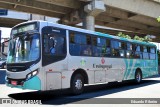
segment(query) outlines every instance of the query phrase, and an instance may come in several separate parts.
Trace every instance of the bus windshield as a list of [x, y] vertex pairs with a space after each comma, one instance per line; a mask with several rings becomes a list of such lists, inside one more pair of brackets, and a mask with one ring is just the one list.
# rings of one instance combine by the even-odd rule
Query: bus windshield
[[29, 62], [37, 60], [40, 56], [40, 38], [39, 34], [28, 34], [26, 35], [22, 35], [14, 36], [13, 39], [11, 39], [9, 47], [9, 50], [7, 59], [7, 63], [18, 63]]

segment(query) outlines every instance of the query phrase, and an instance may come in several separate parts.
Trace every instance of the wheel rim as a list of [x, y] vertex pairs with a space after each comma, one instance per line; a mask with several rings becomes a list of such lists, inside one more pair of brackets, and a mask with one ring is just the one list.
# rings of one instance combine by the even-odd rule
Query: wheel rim
[[137, 73], [136, 78], [137, 82], [140, 82], [141, 81], [141, 77], [140, 73]]
[[81, 79], [77, 79], [75, 82], [75, 86], [77, 90], [78, 88], [78, 90], [82, 89], [82, 80]]

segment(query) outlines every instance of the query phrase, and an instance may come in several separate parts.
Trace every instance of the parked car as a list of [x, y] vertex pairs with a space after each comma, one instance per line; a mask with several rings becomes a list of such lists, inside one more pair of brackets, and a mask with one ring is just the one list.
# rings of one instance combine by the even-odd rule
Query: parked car
[[0, 58], [0, 69], [4, 69], [6, 66], [6, 58]]

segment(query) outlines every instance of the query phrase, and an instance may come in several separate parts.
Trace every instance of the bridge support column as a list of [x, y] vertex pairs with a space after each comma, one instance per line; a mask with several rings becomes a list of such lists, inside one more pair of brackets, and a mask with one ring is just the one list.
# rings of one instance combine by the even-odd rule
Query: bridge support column
[[83, 28], [90, 30], [93, 30], [94, 32], [95, 28], [95, 17], [106, 10], [105, 5], [103, 1], [104, 0], [92, 0], [89, 4], [84, 7], [84, 10], [86, 14], [84, 15], [83, 22]]
[[95, 17], [90, 15], [86, 15], [84, 19], [83, 20], [83, 27], [84, 29], [93, 30], [94, 32], [95, 28]]
[[68, 25], [72, 25], [73, 26], [82, 22], [83, 23], [83, 27], [84, 29], [93, 30], [94, 32], [95, 28], [95, 17], [99, 14], [105, 11], [106, 10], [105, 5], [103, 1], [104, 0], [78, 0], [81, 1], [86, 1], [86, 3], [91, 2], [83, 7], [85, 8], [81, 7], [80, 9], [76, 10], [73, 11], [62, 18], [57, 22], [59, 23]]

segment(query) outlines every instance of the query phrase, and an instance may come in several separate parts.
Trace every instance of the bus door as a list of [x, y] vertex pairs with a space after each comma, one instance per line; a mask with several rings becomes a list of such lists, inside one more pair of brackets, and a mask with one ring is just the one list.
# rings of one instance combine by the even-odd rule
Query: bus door
[[57, 89], [61, 89], [62, 85], [62, 72], [66, 70], [67, 68], [67, 61], [66, 54], [67, 56], [66, 34], [66, 30], [50, 26], [47, 26], [42, 29], [43, 34], [42, 39], [42, 45], [43, 49], [42, 56], [42, 66], [44, 67], [46, 74], [46, 86], [47, 90]]

